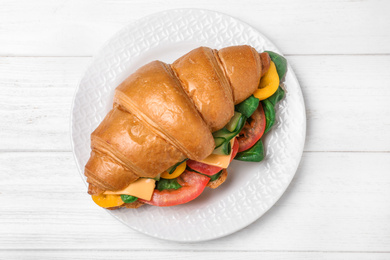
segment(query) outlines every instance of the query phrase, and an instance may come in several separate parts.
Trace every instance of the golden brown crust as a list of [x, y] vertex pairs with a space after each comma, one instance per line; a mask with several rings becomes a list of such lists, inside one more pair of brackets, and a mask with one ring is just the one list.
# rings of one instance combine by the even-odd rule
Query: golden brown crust
[[103, 194], [105, 190], [103, 190], [90, 183], [88, 185], [88, 194], [93, 195], [99, 195]]
[[207, 124], [210, 128], [212, 132], [220, 129], [229, 122], [234, 113], [234, 107], [232, 93], [230, 85], [221, 67], [220, 67], [212, 49], [205, 47], [202, 47], [195, 49], [176, 60], [171, 66], [180, 80], [183, 88], [191, 99]]
[[219, 178], [213, 181], [208, 183], [207, 187], [214, 189], [218, 187], [223, 183], [224, 183], [226, 179], [228, 174], [227, 169], [223, 169], [221, 174]]
[[142, 206], [145, 205], [143, 202], [136, 200], [138, 201], [135, 201], [131, 203], [125, 203], [121, 205], [116, 207], [106, 208], [106, 209], [110, 210], [114, 210], [122, 208], [135, 209], [137, 209]]
[[111, 210], [115, 210], [120, 208], [123, 206], [117, 206], [115, 207], [106, 208], [104, 209]]
[[[132, 114], [124, 111], [117, 107], [114, 107], [95, 131], [91, 134], [92, 146], [93, 150], [98, 150], [102, 155], [106, 155], [111, 158], [116, 158], [115, 162], [119, 162], [126, 166], [127, 169], [126, 174], [135, 175], [123, 183], [123, 188], [131, 183], [127, 181], [132, 181], [139, 177], [154, 177], [163, 171], [161, 169], [167, 169], [174, 164], [185, 159], [185, 155], [165, 140], [156, 134], [147, 127], [136, 117]], [[152, 151], [156, 159], [150, 158], [150, 154], [144, 151]], [[98, 157], [90, 162], [99, 163]], [[88, 164], [86, 169], [90, 169], [94, 165]], [[121, 178], [123, 178], [123, 176], [117, 176]], [[118, 179], [117, 182], [121, 181]]]
[[106, 209], [110, 210], [114, 210], [125, 207], [126, 208], [131, 208], [133, 209], [138, 208], [144, 205], [144, 203], [138, 200], [132, 203], [125, 203], [119, 206], [107, 208]]
[[183, 89], [168, 65], [159, 61], [154, 61], [144, 66], [139, 69], [118, 86], [115, 93], [114, 102], [119, 104], [125, 107], [127, 111], [130, 111], [144, 123], [154, 130], [154, 132], [173, 145], [185, 154], [187, 158], [198, 160], [203, 159], [209, 155], [214, 148], [214, 140], [208, 127]]
[[[200, 161], [208, 156], [214, 148], [214, 141], [211, 132], [222, 128], [230, 119], [234, 112], [234, 103], [240, 102], [252, 94], [257, 87], [261, 72], [261, 63], [258, 53], [252, 48], [248, 46], [222, 48], [219, 52], [205, 47], [198, 48], [179, 59], [171, 66], [159, 61], [155, 61], [143, 66], [121, 83], [116, 89], [113, 108], [95, 131], [91, 134], [91, 156], [85, 167], [85, 174], [89, 183], [89, 193], [96, 195], [101, 194], [106, 190], [121, 190], [140, 177], [154, 177], [174, 164], [186, 158]], [[226, 170], [217, 181], [210, 183], [210, 187], [218, 187], [226, 178]]]
[[138, 177], [137, 175], [125, 166], [114, 159], [110, 156], [94, 149], [91, 153], [91, 156], [85, 167], [85, 172], [84, 172], [88, 182], [93, 184], [101, 189], [114, 191], [123, 189], [130, 183], [135, 181]]
[[251, 95], [258, 87], [260, 81], [261, 69], [261, 64], [260, 57], [256, 50], [251, 47], [246, 45], [238, 46], [227, 47], [222, 49], [218, 51], [218, 55], [224, 67], [225, 72], [229, 79], [232, 87], [234, 100], [234, 104], [237, 104], [241, 102]]
[[138, 208], [144, 205], [144, 203], [138, 200], [132, 203], [126, 203], [122, 205], [122, 207], [131, 208]]

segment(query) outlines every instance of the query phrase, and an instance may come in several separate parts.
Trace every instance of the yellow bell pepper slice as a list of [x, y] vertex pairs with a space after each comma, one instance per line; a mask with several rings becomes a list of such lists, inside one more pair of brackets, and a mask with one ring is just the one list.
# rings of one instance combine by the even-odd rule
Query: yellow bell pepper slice
[[103, 194], [99, 195], [92, 195], [92, 198], [95, 203], [99, 206], [104, 208], [108, 208], [120, 206], [125, 203], [122, 200], [120, 195], [110, 195]]
[[279, 86], [279, 77], [274, 62], [270, 61], [270, 66], [266, 74], [261, 78], [259, 86], [259, 89], [256, 90], [253, 95], [260, 100], [262, 100], [266, 99], [271, 96], [275, 93]]
[[170, 173], [166, 171], [162, 173], [160, 177], [166, 179], [172, 179], [176, 178], [182, 174], [186, 168], [186, 161], [184, 161], [184, 162], [177, 166], [173, 173], [169, 174]]

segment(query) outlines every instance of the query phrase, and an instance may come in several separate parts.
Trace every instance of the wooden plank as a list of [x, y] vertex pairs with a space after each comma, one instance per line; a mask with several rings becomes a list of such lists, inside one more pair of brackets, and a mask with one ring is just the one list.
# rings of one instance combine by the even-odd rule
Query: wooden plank
[[[326, 56], [319, 55], [315, 56], [286, 56], [296, 72], [302, 88], [307, 110], [307, 128], [306, 151], [389, 151], [390, 135], [379, 134], [390, 132], [390, 124], [382, 119], [390, 118], [390, 107], [387, 102], [390, 98], [390, 56], [385, 55], [379, 56]], [[3, 57], [0, 61], [0, 117], [3, 121], [0, 125], [0, 146], [2, 150], [28, 151], [36, 150], [70, 151], [69, 132], [69, 120], [71, 104], [74, 92], [79, 80], [90, 61], [87, 57], [47, 58]]]
[[0, 145], [1, 149], [22, 150], [32, 150], [36, 149], [51, 150], [70, 150], [69, 121], [71, 104], [76, 87], [91, 58], [0, 58], [0, 117], [3, 121], [0, 125], [1, 130]]
[[[305, 150], [310, 151], [390, 151], [390, 135], [384, 135], [379, 133], [386, 133], [390, 130], [390, 123], [384, 119], [390, 117], [390, 107], [388, 103], [390, 96], [390, 56], [292, 56], [287, 58], [296, 73], [302, 89], [306, 107], [307, 121], [307, 136]], [[383, 132], [379, 129], [388, 129]]]
[[310, 260], [314, 259], [319, 260], [344, 260], [348, 259], [361, 260], [370, 260], [374, 259], [379, 260], [388, 260], [390, 257], [390, 253], [362, 253], [340, 252], [250, 252], [228, 251], [215, 252], [213, 251], [202, 252], [192, 251], [181, 251], [177, 252], [165, 251], [135, 251], [131, 250], [119, 251], [89, 251], [36, 251], [25, 250], [21, 251], [6, 251], [0, 252], [0, 257], [11, 260], [14, 259], [25, 259], [36, 260], [50, 259], [54, 260], [69, 259], [92, 259], [96, 260], [103, 259], [123, 259], [142, 260], [146, 259], [155, 260], [176, 260], [186, 259], [190, 260], [205, 259], [211, 259], [215, 260], [219, 259], [230, 260], [244, 259], [249, 260], [256, 260], [260, 259], [265, 260], [272, 260], [276, 259], [281, 260], [290, 260], [294, 259], [305, 260], [305, 259]]
[[15, 56], [87, 56], [94, 54], [105, 41], [127, 24], [145, 16], [168, 9], [185, 8], [198, 8], [218, 11], [235, 17], [249, 24], [270, 38], [286, 54], [327, 54], [390, 53], [390, 19], [388, 15], [390, 4], [387, 0], [362, 1], [314, 1], [306, 0], [292, 1], [286, 0], [268, 1], [264, 0], [230, 1], [216, 1], [200, 0], [193, 2], [176, 0], [156, 1], [125, 0], [119, 1], [84, 1], [40, 0], [36, 1], [22, 0], [3, 0], [0, 9], [0, 55]]
[[0, 153], [0, 203], [2, 210], [0, 216], [0, 249], [14, 250], [25, 249], [44, 250], [48, 249], [59, 250], [124, 250], [144, 252], [149, 251], [152, 245], [153, 251], [181, 251], [185, 250], [218, 251], [228, 250], [251, 251], [299, 251], [388, 252], [390, 241], [390, 191], [389, 187], [390, 183], [390, 153], [352, 153], [308, 152], [304, 153], [301, 164], [293, 181], [284, 195], [270, 211], [250, 226], [232, 235], [216, 240], [199, 243], [178, 243], [154, 239], [129, 229], [92, 203], [77, 173], [71, 153], [67, 152], [49, 153]]

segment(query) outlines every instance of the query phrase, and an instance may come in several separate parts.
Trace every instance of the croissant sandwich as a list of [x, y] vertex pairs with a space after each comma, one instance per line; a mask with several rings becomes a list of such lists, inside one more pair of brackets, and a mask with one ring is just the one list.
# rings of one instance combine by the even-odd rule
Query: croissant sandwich
[[260, 54], [252, 47], [244, 45], [228, 47], [218, 50], [202, 47], [193, 50], [178, 59], [170, 65], [160, 61], [154, 61], [143, 66], [123, 81], [115, 90], [113, 108], [91, 135], [91, 156], [85, 167], [85, 175], [89, 184], [88, 191], [95, 203], [104, 208], [115, 209], [122, 207], [137, 208], [145, 204], [160, 206], [172, 206], [185, 203], [199, 196], [206, 187], [215, 188], [224, 182], [227, 176], [227, 167], [233, 158], [245, 161], [261, 161], [265, 155], [261, 138], [271, 127], [275, 118], [274, 105], [284, 97], [284, 90], [278, 85], [286, 72], [286, 60], [281, 56], [272, 52], [264, 52]]

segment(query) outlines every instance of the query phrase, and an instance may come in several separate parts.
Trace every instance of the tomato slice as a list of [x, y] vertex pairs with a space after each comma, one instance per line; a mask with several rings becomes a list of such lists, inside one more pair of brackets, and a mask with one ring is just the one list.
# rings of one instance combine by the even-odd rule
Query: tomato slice
[[[210, 165], [196, 161], [192, 160], [188, 160], [187, 162], [187, 166], [192, 169], [196, 171], [206, 175], [211, 176], [221, 171], [223, 168], [215, 166]], [[237, 139], [235, 139], [233, 144], [232, 151], [232, 155], [230, 161], [231, 162], [238, 152], [239, 146]]]
[[231, 162], [237, 154], [239, 149], [239, 144], [237, 138], [235, 138], [232, 149], [232, 155], [230, 161]]
[[217, 173], [222, 170], [222, 168], [215, 166], [210, 165], [196, 161], [190, 160], [187, 161], [187, 166], [193, 170], [194, 170], [201, 173], [206, 175], [211, 176]]
[[140, 199], [138, 200], [145, 203], [151, 205], [163, 207], [169, 206], [173, 206], [186, 203], [196, 198], [201, 194], [208, 183], [210, 178], [204, 175], [193, 172], [187, 170], [177, 178], [178, 183], [183, 187], [176, 190], [164, 190], [160, 191], [155, 189], [152, 197], [150, 201]]
[[266, 127], [266, 120], [263, 108], [260, 102], [258, 107], [249, 119], [248, 119], [243, 128], [239, 134], [238, 138], [239, 147], [238, 152], [241, 152], [246, 150], [252, 147], [262, 136]]

